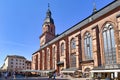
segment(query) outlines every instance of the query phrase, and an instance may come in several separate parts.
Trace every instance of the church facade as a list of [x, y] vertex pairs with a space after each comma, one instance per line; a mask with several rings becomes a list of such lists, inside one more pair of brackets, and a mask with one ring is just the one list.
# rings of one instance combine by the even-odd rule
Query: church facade
[[56, 36], [55, 33], [55, 26], [54, 21], [52, 18], [50, 9], [49, 8], [46, 14], [46, 17], [42, 26], [42, 35], [38, 38], [40, 38], [40, 49], [34, 53], [32, 55], [32, 69], [35, 70], [41, 70], [48, 71], [55, 70], [59, 73], [75, 73], [76, 71], [86, 75], [84, 76], [89, 76], [90, 73], [93, 73], [94, 77], [96, 75], [100, 75], [100, 77], [107, 75], [107, 76], [112, 77], [116, 77], [120, 76], [120, 0], [116, 0], [114, 1], [103, 8], [97, 11], [94, 11], [92, 15], [91, 15], [85, 19], [79, 22], [61, 34]]

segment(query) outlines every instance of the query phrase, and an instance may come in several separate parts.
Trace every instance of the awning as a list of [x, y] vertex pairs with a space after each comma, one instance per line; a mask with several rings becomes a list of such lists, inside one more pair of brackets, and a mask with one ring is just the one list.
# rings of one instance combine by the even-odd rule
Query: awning
[[111, 64], [107, 65], [98, 67], [94, 67], [93, 70], [89, 71], [92, 72], [97, 72], [95, 73], [100, 72], [120, 72], [120, 64]]
[[53, 69], [51, 70], [43, 70], [42, 73], [46, 73], [55, 72], [57, 70]]
[[99, 71], [99, 73], [106, 72], [120, 72], [120, 69], [116, 69], [112, 70], [91, 70], [90, 72], [96, 73], [94, 72], [98, 73]]
[[78, 72], [82, 71], [77, 69], [78, 68], [67, 68], [69, 69], [65, 69], [60, 72], [65, 73], [74, 73], [76, 71], [80, 71]]
[[18, 71], [25, 72], [40, 72], [42, 70], [33, 70], [27, 69], [25, 70], [20, 70]]

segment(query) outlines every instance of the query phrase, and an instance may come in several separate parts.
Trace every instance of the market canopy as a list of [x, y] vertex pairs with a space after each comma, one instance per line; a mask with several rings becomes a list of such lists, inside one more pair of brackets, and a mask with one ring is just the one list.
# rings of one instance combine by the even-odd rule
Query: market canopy
[[65, 73], [73, 73], [77, 71], [81, 72], [82, 71], [76, 68], [67, 68], [69, 69], [65, 69], [60, 72]]
[[25, 72], [32, 72], [45, 73], [54, 72], [55, 70], [56, 69], [46, 70], [35, 70], [27, 69], [25, 70], [20, 70], [18, 71]]
[[93, 70], [89, 72], [93, 72], [96, 73], [94, 72], [98, 73], [99, 71], [99, 73], [106, 72], [120, 72], [120, 69], [115, 69], [117, 70], [113, 69], [115, 70]]
[[92, 72], [97, 72], [95, 73], [100, 72], [100, 73], [103, 72], [120, 72], [120, 64], [111, 64], [107, 65], [99, 67], [94, 67], [93, 70], [89, 71]]
[[61, 65], [64, 64], [64, 61], [61, 61], [57, 63], [57, 65]]

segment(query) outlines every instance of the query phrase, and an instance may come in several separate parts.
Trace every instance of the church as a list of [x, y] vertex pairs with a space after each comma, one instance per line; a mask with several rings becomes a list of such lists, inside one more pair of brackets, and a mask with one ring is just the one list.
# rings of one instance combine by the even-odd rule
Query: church
[[55, 35], [55, 26], [54, 21], [52, 17], [52, 14], [49, 8], [48, 9], [46, 13], [46, 17], [43, 23], [42, 28], [42, 33], [40, 37], [39, 36], [40, 42], [40, 49], [33, 53], [32, 56], [32, 68], [33, 70], [37, 70], [45, 72], [49, 72], [56, 71], [57, 73], [70, 74], [70, 75], [75, 77], [76, 75], [79, 77], [92, 77], [96, 78], [100, 77], [103, 78], [107, 77], [114, 78], [119, 78], [120, 80], [120, 0], [114, 0], [113, 2], [107, 5], [101, 9], [97, 11], [96, 9], [93, 10], [93, 14], [81, 21], [59, 35]]

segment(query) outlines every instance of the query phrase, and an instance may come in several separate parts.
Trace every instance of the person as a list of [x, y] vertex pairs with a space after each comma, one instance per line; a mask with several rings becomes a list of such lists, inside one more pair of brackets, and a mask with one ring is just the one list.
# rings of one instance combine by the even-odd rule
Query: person
[[61, 73], [61, 78], [63, 78], [63, 73]]
[[53, 77], [54, 80], [56, 80], [56, 72], [54, 72]]
[[0, 77], [2, 77], [2, 72], [0, 72]]
[[16, 74], [14, 70], [13, 75], [13, 79], [15, 79], [16, 78], [15, 74]]
[[11, 77], [11, 72], [8, 72], [8, 77]]
[[50, 71], [49, 73], [48, 76], [49, 74], [49, 79], [51, 79], [53, 75]]
[[110, 78], [108, 76], [104, 79], [106, 80], [110, 80]]
[[7, 80], [8, 76], [8, 72], [7, 71], [4, 75], [6, 80]]
[[107, 77], [105, 80], [109, 80], [111, 79]]

